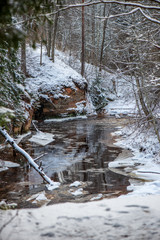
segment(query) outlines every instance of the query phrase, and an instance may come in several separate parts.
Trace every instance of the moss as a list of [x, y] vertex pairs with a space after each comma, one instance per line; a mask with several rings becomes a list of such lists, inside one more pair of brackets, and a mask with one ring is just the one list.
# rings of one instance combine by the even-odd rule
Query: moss
[[0, 204], [0, 209], [2, 210], [6, 210], [13, 209], [17, 208], [17, 204], [12, 203], [14, 204], [8, 204], [4, 202], [5, 203]]
[[0, 125], [1, 127], [5, 127], [7, 131], [8, 130], [12, 127], [10, 126], [14, 127], [18, 127], [21, 126], [21, 125], [25, 120], [24, 116], [23, 118], [23, 114], [22, 112], [18, 114], [16, 112], [15, 114], [8, 112], [4, 113], [0, 113]]
[[3, 127], [5, 127], [8, 131], [12, 120], [14, 116], [11, 114], [7, 112], [7, 113], [0, 114], [0, 126]]

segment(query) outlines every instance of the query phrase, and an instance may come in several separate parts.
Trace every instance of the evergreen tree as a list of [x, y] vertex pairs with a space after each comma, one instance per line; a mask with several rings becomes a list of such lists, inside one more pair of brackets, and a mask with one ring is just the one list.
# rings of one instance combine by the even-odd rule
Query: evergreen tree
[[106, 94], [106, 89], [103, 88], [102, 85], [101, 75], [99, 73], [96, 78], [96, 79], [93, 80], [90, 90], [89, 90], [92, 102], [94, 106], [97, 111], [101, 109], [105, 106], [106, 106], [108, 102], [106, 98], [107, 97]]

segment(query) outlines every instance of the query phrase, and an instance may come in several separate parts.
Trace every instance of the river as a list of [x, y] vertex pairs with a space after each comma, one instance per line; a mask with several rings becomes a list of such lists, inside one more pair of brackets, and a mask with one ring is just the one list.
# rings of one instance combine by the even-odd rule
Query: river
[[[118, 196], [127, 193], [127, 187], [129, 184], [129, 177], [113, 172], [108, 169], [108, 163], [114, 160], [122, 150], [122, 149], [114, 145], [115, 139], [111, 133], [118, 129], [119, 127], [127, 124], [129, 119], [118, 119], [110, 117], [96, 117], [94, 118], [83, 119], [61, 122], [55, 121], [37, 122], [36, 125], [40, 131], [53, 133], [55, 141], [45, 146], [40, 146], [35, 143], [31, 143], [28, 139], [24, 139], [21, 143], [20, 146], [24, 149], [34, 158], [38, 157], [42, 152], [47, 154], [37, 161], [42, 162], [42, 166], [44, 171], [52, 180], [61, 182], [61, 187], [51, 192], [47, 191], [43, 182], [43, 181], [39, 175], [33, 168], [29, 168], [27, 163], [18, 153], [16, 157], [13, 156], [12, 149], [6, 149], [0, 152], [0, 159], [19, 163], [21, 167], [10, 168], [6, 171], [0, 172], [0, 200], [4, 200], [17, 203], [19, 208], [30, 207], [36, 207], [39, 205], [27, 200], [28, 198], [39, 192], [45, 191], [48, 200], [48, 204], [52, 204], [60, 202], [69, 202], [67, 201], [78, 202], [89, 201], [90, 199], [98, 194], [102, 194], [104, 198], [109, 198]], [[69, 185], [75, 181], [79, 181], [82, 183], [83, 193], [77, 196], [72, 194]], [[34, 128], [32, 129], [32, 134], [36, 133]]]

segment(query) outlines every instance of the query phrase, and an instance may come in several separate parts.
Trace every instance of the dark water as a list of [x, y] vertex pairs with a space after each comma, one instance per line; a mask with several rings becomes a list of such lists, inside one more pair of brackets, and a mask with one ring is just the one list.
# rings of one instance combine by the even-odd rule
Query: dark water
[[[101, 193], [105, 194], [118, 192], [118, 195], [123, 194], [127, 192], [126, 188], [129, 184], [128, 177], [113, 172], [108, 169], [108, 163], [114, 160], [121, 151], [121, 149], [113, 145], [114, 140], [111, 134], [119, 125], [125, 124], [125, 120], [119, 120], [111, 118], [98, 118], [94, 119], [80, 120], [64, 122], [59, 122], [37, 123], [37, 126], [41, 131], [55, 134], [55, 141], [44, 147], [42, 147], [34, 143], [29, 142], [28, 140], [21, 143], [21, 147], [25, 149], [34, 159], [42, 153], [48, 153], [39, 160], [39, 163], [41, 160], [44, 172], [55, 181], [60, 181], [62, 186], [72, 183], [75, 181], [81, 181], [86, 183], [84, 189], [89, 195]], [[21, 167], [15, 168], [11, 168], [6, 171], [0, 172], [0, 200], [4, 199], [11, 200], [19, 200], [25, 195], [33, 193], [44, 188], [44, 185], [42, 180], [38, 173], [32, 168], [29, 169], [27, 165], [21, 156], [17, 155], [15, 159], [13, 159], [12, 152], [6, 150], [0, 153], [0, 159], [12, 161], [15, 161], [21, 164]]]

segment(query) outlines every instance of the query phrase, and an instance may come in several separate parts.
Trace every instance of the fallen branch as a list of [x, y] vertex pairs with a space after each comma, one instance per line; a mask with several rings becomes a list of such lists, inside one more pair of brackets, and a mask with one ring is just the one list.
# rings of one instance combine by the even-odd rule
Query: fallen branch
[[6, 130], [0, 127], [0, 133], [13, 148], [17, 151], [23, 156], [26, 158], [29, 163], [41, 176], [45, 181], [51, 185], [54, 185], [54, 183], [43, 171], [42, 167], [37, 165], [29, 154], [15, 143], [14, 139], [8, 134]]

